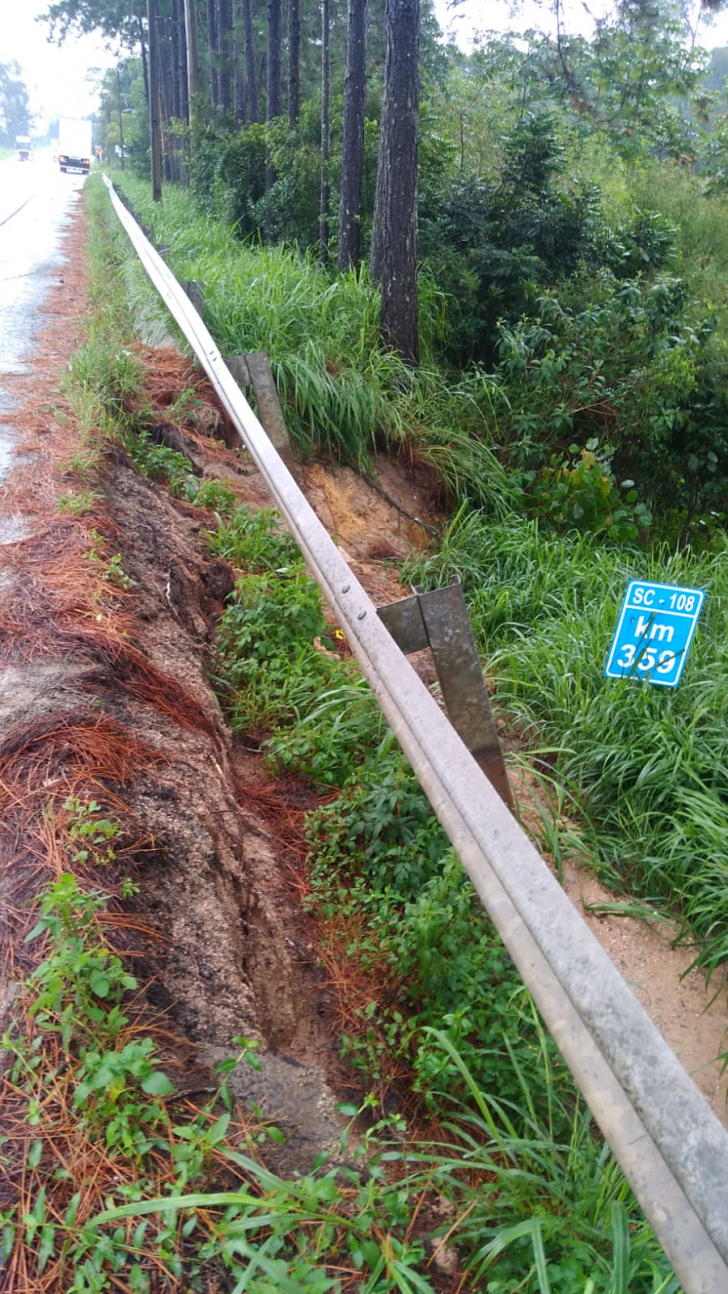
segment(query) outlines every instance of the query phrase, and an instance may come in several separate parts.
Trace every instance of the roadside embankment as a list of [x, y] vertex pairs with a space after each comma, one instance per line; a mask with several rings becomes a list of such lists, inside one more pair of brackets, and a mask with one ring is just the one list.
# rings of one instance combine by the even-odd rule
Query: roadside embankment
[[[594, 1131], [499, 942], [353, 665], [290, 539], [267, 508], [266, 490], [242, 450], [229, 448], [226, 424], [203, 378], [176, 352], [140, 346], [129, 324], [123, 251], [96, 200], [89, 295], [92, 323], [61, 387], [37, 392], [27, 446], [50, 445], [11, 485], [21, 507], [24, 478], [30, 534], [8, 550], [3, 595], [6, 670], [3, 856], [15, 1022], [6, 1044], [11, 1150], [2, 1190], [13, 1291], [53, 1289], [74, 1264], [90, 1263], [97, 1289], [112, 1288], [116, 1271], [134, 1288], [232, 1289], [246, 1262], [263, 1262], [269, 1288], [438, 1290], [536, 1288], [535, 1258], [545, 1244], [550, 1277], [607, 1289], [618, 1249], [631, 1255], [638, 1292], [670, 1278], [659, 1248]], [[379, 602], [399, 595], [392, 560], [405, 558], [418, 530], [348, 471], [333, 478], [319, 462], [301, 474]], [[393, 465], [388, 483], [422, 515], [426, 477], [410, 480]], [[344, 1117], [365, 1109], [356, 1147], [347, 1138], [333, 1095], [348, 1097]], [[176, 1201], [168, 1226], [159, 1197]]]

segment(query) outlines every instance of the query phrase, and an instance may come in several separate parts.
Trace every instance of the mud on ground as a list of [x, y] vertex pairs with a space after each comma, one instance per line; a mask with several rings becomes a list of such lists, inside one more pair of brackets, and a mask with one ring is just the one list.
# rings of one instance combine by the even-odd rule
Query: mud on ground
[[[261, 1074], [243, 1067], [234, 1081], [291, 1135], [286, 1152], [296, 1164], [308, 1146], [318, 1150], [336, 1139], [340, 1129], [326, 1075], [333, 1040], [317, 1008], [321, 987], [313, 956], [300, 954], [302, 917], [295, 912], [285, 871], [287, 859], [258, 808], [261, 785], [248, 787], [236, 764], [234, 748], [206, 674], [215, 609], [232, 586], [231, 571], [221, 563], [208, 563], [195, 555], [196, 523], [180, 513], [119, 454], [106, 473], [97, 524], [113, 534], [126, 576], [135, 582], [123, 605], [123, 640], [106, 623], [73, 627], [78, 606], [59, 595], [43, 620], [42, 635], [23, 625], [30, 608], [49, 596], [54, 553], [60, 552], [64, 564], [79, 556], [74, 522], [64, 522], [15, 546], [10, 559], [12, 584], [4, 599], [4, 614], [16, 628], [3, 640], [5, 695], [0, 759], [9, 764], [34, 740], [39, 767], [48, 779], [41, 747], [66, 732], [66, 759], [74, 762], [77, 734], [95, 729], [101, 742], [108, 724], [136, 755], [119, 786], [100, 775], [102, 790], [122, 799], [125, 834], [138, 844], [126, 853], [125, 868], [141, 888], [132, 908], [139, 920], [159, 933], [142, 968], [154, 975], [149, 1000], [166, 1010], [174, 1029], [195, 1045], [196, 1067], [208, 1067], [232, 1052], [231, 1040], [241, 1035], [264, 1043]], [[9, 892], [18, 895], [19, 873], [30, 869], [37, 884], [39, 860], [11, 856], [20, 816], [18, 810], [5, 819], [2, 851], [15, 877]]]

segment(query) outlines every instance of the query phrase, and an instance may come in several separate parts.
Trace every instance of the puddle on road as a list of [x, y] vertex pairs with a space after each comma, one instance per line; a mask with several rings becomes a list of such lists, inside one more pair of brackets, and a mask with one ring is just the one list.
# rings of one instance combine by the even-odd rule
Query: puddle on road
[[[34, 194], [17, 214], [11, 216], [0, 227], [0, 404], [0, 487], [14, 466], [17, 432], [12, 423], [12, 412], [17, 402], [3, 383], [4, 374], [27, 374], [29, 361], [44, 323], [42, 310], [52, 278], [67, 261], [59, 249], [61, 236], [67, 227], [79, 195], [80, 183], [63, 183], [69, 178], [58, 173], [50, 167], [33, 178]], [[0, 545], [14, 542], [25, 533], [21, 517], [4, 515], [0, 503]], [[7, 193], [16, 181], [14, 160], [0, 165], [3, 192]]]

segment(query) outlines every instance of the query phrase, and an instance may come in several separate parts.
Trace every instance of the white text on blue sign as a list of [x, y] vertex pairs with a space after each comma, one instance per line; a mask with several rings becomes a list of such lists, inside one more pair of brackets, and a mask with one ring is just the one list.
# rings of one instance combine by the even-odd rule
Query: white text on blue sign
[[659, 686], [676, 687], [680, 679], [705, 598], [705, 591], [697, 589], [633, 580], [628, 586], [605, 668], [605, 675], [610, 678], [639, 678]]

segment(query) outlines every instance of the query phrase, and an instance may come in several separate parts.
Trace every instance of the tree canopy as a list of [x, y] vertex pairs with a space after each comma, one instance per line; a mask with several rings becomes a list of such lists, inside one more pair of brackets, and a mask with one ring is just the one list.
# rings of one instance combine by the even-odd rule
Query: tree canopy
[[7, 64], [0, 63], [0, 145], [13, 147], [17, 135], [30, 133], [31, 119], [27, 88], [21, 77], [19, 65], [14, 61]]

